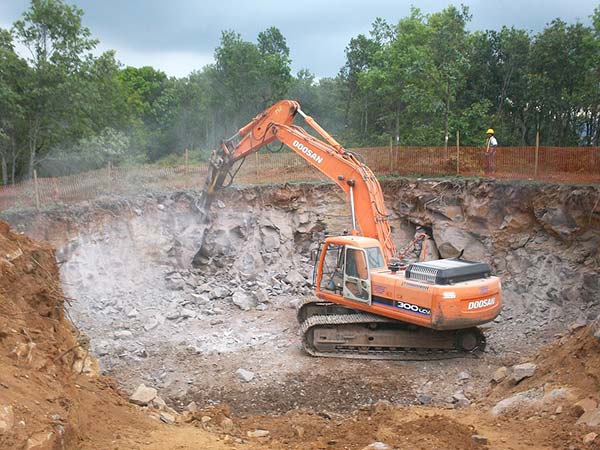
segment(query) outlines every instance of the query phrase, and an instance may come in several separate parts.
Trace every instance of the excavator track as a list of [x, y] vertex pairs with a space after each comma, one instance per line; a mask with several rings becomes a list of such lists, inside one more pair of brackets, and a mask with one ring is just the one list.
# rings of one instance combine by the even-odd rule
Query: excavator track
[[[298, 312], [304, 350], [312, 356], [363, 359], [405, 360], [409, 361], [424, 360], [437, 360], [478, 356], [485, 348], [485, 337], [478, 328], [447, 331], [436, 331], [372, 314], [346, 308], [327, 302], [306, 301], [300, 308]], [[325, 314], [314, 314], [320, 308]], [[305, 314], [309, 307], [313, 314]], [[340, 314], [340, 309], [345, 310]]]

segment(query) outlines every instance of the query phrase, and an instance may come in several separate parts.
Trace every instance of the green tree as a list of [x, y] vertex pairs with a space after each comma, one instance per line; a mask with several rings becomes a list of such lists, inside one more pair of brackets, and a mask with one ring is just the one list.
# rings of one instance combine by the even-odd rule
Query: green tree
[[536, 36], [532, 46], [530, 62], [531, 92], [531, 101], [537, 111], [537, 121], [543, 141], [557, 145], [576, 145], [580, 143], [582, 111], [588, 111], [591, 106], [589, 102], [588, 81], [590, 73], [597, 64], [598, 54], [591, 29], [579, 23], [568, 25], [560, 19], [555, 19], [552, 23]]
[[442, 11], [431, 15], [427, 21], [431, 29], [431, 38], [429, 47], [436, 70], [432, 72], [432, 76], [436, 90], [444, 106], [444, 145], [447, 150], [449, 138], [449, 126], [452, 102], [455, 100], [464, 80], [464, 76], [468, 63], [466, 49], [467, 33], [465, 27], [471, 18], [468, 8], [462, 4], [460, 9], [450, 6]]
[[24, 45], [30, 52], [29, 62], [32, 67], [30, 83], [27, 89], [26, 107], [28, 164], [28, 175], [31, 176], [39, 155], [50, 148], [52, 144], [69, 136], [70, 126], [76, 121], [71, 114], [75, 103], [84, 99], [78, 93], [76, 80], [84, 62], [84, 55], [96, 46], [97, 41], [90, 38], [91, 33], [81, 22], [83, 11], [73, 6], [69, 6], [58, 0], [32, 0], [30, 9], [23, 14], [23, 19], [15, 22], [13, 28], [16, 39]]
[[[18, 144], [20, 134], [22, 130], [25, 113], [23, 106], [23, 98], [25, 94], [25, 81], [29, 76], [29, 69], [25, 61], [15, 53], [11, 34], [8, 30], [0, 29], [0, 78], [0, 163], [2, 179], [2, 184], [14, 183], [18, 159], [20, 155], [20, 148]], [[10, 177], [8, 167], [11, 166]]]
[[283, 98], [286, 94], [289, 88], [292, 78], [290, 65], [289, 50], [285, 38], [277, 28], [272, 27], [258, 34], [258, 48], [262, 58], [261, 65], [261, 88], [263, 99], [263, 108], [267, 107], [271, 104]]

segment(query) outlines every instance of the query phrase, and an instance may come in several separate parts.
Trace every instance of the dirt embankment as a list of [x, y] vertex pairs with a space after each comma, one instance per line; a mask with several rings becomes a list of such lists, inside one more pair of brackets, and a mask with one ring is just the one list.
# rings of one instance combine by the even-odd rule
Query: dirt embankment
[[[61, 286], [54, 251], [49, 245], [36, 242], [27, 237], [11, 232], [7, 224], [0, 222], [0, 450], [39, 450], [120, 448], [111, 444], [116, 441], [128, 439], [130, 449], [147, 440], [147, 436], [160, 429], [160, 425], [134, 409], [120, 393], [113, 380], [97, 376], [96, 361], [88, 354], [88, 338], [77, 331], [66, 318], [63, 306], [65, 299]], [[208, 439], [192, 429], [191, 433], [201, 442], [214, 442], [212, 435]]]

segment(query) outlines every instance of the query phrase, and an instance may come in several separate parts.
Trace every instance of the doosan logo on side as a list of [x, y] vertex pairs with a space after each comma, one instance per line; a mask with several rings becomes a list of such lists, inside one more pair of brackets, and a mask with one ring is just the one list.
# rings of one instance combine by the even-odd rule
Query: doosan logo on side
[[491, 306], [495, 304], [495, 297], [485, 299], [476, 301], [469, 302], [468, 306], [468, 310], [478, 309]]
[[294, 140], [292, 145], [297, 148], [303, 153], [315, 161], [320, 165], [323, 161], [323, 157], [320, 156], [307, 147], [296, 140]]

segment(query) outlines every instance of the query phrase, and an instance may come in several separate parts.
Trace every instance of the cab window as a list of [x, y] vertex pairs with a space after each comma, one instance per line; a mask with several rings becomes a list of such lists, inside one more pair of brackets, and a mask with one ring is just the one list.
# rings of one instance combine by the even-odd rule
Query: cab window
[[380, 248], [378, 247], [365, 248], [370, 268], [373, 269], [385, 268], [385, 262]]
[[361, 250], [349, 248], [348, 247], [346, 255], [346, 275], [351, 277], [363, 279], [368, 279], [368, 274], [367, 263], [365, 259], [365, 253]]

